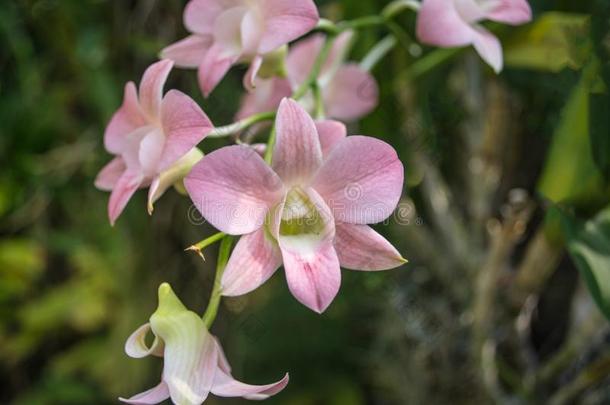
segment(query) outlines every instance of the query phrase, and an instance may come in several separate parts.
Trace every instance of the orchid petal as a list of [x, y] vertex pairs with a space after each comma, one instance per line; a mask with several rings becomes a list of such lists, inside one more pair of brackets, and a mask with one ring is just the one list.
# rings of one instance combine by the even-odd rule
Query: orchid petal
[[316, 25], [319, 19], [317, 8], [312, 0], [261, 0], [259, 6], [261, 10], [265, 26], [265, 30], [261, 38], [259, 48], [259, 52], [263, 54], [270, 52], [283, 45], [296, 39], [312, 30]]
[[517, 25], [526, 23], [532, 20], [532, 10], [527, 0], [500, 0], [498, 5], [489, 13], [487, 14], [487, 18], [491, 20], [513, 25]]
[[241, 101], [241, 106], [236, 116], [237, 120], [245, 118], [255, 114], [275, 110], [277, 110], [282, 99], [291, 95], [292, 91], [289, 82], [283, 78], [274, 77], [270, 79], [258, 79], [254, 91], [245, 93]]
[[286, 276], [290, 290], [297, 300], [316, 312], [321, 313], [328, 307], [338, 292], [341, 280], [340, 268], [338, 258], [333, 246], [333, 239], [335, 234], [334, 221], [332, 214], [329, 208], [315, 190], [310, 188], [305, 190], [299, 189], [293, 189], [287, 196], [284, 203], [278, 207], [281, 212], [281, 219], [279, 225], [274, 226], [283, 259]]
[[503, 57], [501, 44], [497, 37], [482, 27], [475, 27], [476, 33], [473, 41], [473, 45], [483, 60], [491, 66], [496, 73], [498, 73], [502, 70], [503, 64]]
[[213, 128], [213, 126], [209, 119], [196, 102], [182, 92], [175, 90], [170, 90], [163, 99], [161, 110], [161, 119], [164, 132], [167, 138], [160, 158], [159, 167], [159, 171], [163, 171], [167, 169], [204, 139]]
[[149, 348], [145, 341], [147, 334], [151, 331], [151, 327], [150, 323], [146, 323], [138, 328], [136, 331], [132, 333], [126, 342], [125, 347], [125, 351], [127, 355], [133, 358], [142, 358], [151, 355], [162, 357], [163, 355], [163, 350], [164, 346], [162, 341], [155, 336], [153, 343]]
[[219, 370], [220, 370], [227, 374], [231, 374], [231, 367], [226, 356], [222, 347], [218, 339], [219, 338], [214, 337], [214, 339], [216, 346], [216, 350], [218, 354], [218, 366]]
[[287, 385], [289, 381], [289, 375], [287, 374], [280, 380], [274, 383], [265, 385], [249, 385], [236, 380], [229, 374], [221, 370], [217, 370], [211, 392], [215, 395], [222, 397], [243, 397], [250, 400], [264, 400], [282, 391]]
[[142, 78], [139, 89], [139, 98], [141, 107], [148, 115], [150, 119], [155, 120], [159, 118], [163, 92], [163, 88], [169, 74], [173, 66], [173, 61], [169, 60], [163, 60], [154, 64], [147, 68]]
[[152, 214], [154, 204], [164, 193], [167, 189], [181, 180], [189, 173], [193, 166], [203, 158], [203, 154], [198, 148], [194, 148], [176, 162], [169, 168], [163, 172], [153, 180], [149, 188], [148, 201], [148, 210], [149, 214]]
[[248, 12], [245, 13], [241, 22], [241, 49], [244, 54], [253, 55], [258, 55], [258, 46], [265, 27], [260, 14], [255, 8], [251, 8]]
[[118, 181], [126, 169], [125, 161], [120, 157], [116, 157], [101, 169], [95, 180], [95, 187], [101, 190], [106, 191], [111, 191], [115, 186]]
[[363, 70], [355, 63], [343, 65], [333, 77], [323, 92], [324, 102], [326, 110], [326, 114], [330, 117], [346, 121], [353, 121], [358, 119], [372, 111], [378, 103], [378, 86], [376, 80], [367, 72]]
[[376, 223], [382, 221], [390, 215], [395, 208], [401, 195], [404, 175], [404, 169], [394, 149], [386, 143], [374, 138], [363, 136], [349, 136], [336, 145], [317, 174], [312, 186], [321, 195], [330, 206], [337, 221], [360, 224]]
[[315, 173], [322, 163], [322, 153], [318, 134], [314, 122], [307, 112], [296, 102], [290, 99], [284, 99], [280, 104], [277, 115], [276, 122], [277, 137], [273, 157], [273, 167], [285, 183], [293, 184], [307, 182]]
[[226, 267], [222, 280], [222, 294], [226, 296], [238, 296], [253, 291], [269, 279], [280, 266], [282, 262], [282, 258], [281, 253], [277, 244], [267, 232], [265, 228], [263, 227], [252, 233], [242, 236], [233, 251]]
[[147, 121], [141, 110], [138, 100], [136, 85], [132, 82], [125, 84], [123, 104], [115, 114], [114, 114], [105, 131], [104, 138], [104, 144], [106, 149], [113, 154], [121, 154], [126, 136], [140, 127], [146, 125]]
[[137, 405], [146, 405], [157, 404], [164, 401], [169, 398], [169, 390], [167, 385], [165, 382], [161, 382], [160, 384], [153, 388], [127, 399], [119, 398], [120, 401], [125, 403]]
[[468, 45], [472, 42], [474, 33], [471, 27], [458, 12], [454, 1], [438, 0], [424, 0], [421, 5], [418, 15], [416, 25], [416, 30], [417, 36], [421, 42], [431, 45], [446, 47], [451, 47]]
[[201, 318], [193, 312], [186, 309], [167, 283], [163, 283], [159, 289], [159, 306], [150, 319], [152, 330], [165, 343], [163, 378], [168, 387], [172, 401], [177, 404], [200, 405], [207, 397], [214, 381], [218, 360], [218, 355], [214, 338], [207, 330]]
[[334, 244], [341, 266], [345, 268], [356, 270], [374, 271], [391, 269], [399, 266], [407, 262], [402, 257], [395, 247], [382, 236], [370, 227], [366, 225], [358, 225], [343, 223], [336, 223], [336, 235]]
[[342, 140], [347, 136], [347, 131], [346, 126], [342, 122], [331, 120], [322, 120], [314, 122], [319, 136], [323, 157], [327, 157], [331, 150]]
[[176, 66], [184, 68], [197, 68], [201, 63], [204, 58], [206, 53], [211, 46], [214, 38], [210, 35], [191, 35], [183, 39], [168, 46], [161, 51], [161, 58], [166, 59], [173, 60]]
[[111, 194], [108, 207], [108, 214], [111, 225], [113, 225], [126, 206], [129, 200], [142, 183], [142, 179], [141, 175], [130, 171], [126, 171], [117, 182]]
[[138, 151], [138, 161], [141, 169], [148, 177], [159, 171], [159, 164], [161, 156], [163, 152], [165, 141], [165, 136], [162, 130], [157, 127], [149, 127], [149, 129], [141, 140]]
[[208, 97], [232, 66], [239, 58], [238, 54], [227, 53], [220, 45], [215, 44], [208, 51], [198, 69], [198, 78], [200, 87], [205, 97]]
[[256, 56], [251, 63], [243, 79], [244, 88], [250, 92], [254, 90], [256, 86], [257, 77], [258, 71], [259, 71], [263, 61], [263, 58], [260, 56]]
[[240, 4], [242, 0], [192, 0], [186, 5], [183, 18], [185, 26], [189, 31], [200, 34], [212, 34], [215, 21], [225, 11]]
[[244, 234], [253, 232], [262, 226], [267, 212], [283, 197], [284, 189], [280, 179], [254, 150], [246, 146], [237, 145], [222, 148], [211, 153], [199, 162], [185, 179], [185, 186], [193, 202], [203, 216], [218, 229], [229, 234]]

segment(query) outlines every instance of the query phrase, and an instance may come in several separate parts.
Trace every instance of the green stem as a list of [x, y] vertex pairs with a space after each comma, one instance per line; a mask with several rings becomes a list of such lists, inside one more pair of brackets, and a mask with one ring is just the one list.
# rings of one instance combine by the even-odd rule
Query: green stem
[[429, 53], [414, 63], [406, 70], [400, 74], [397, 80], [400, 85], [413, 80], [441, 65], [460, 52], [465, 48], [447, 48], [445, 49], [438, 49]]
[[217, 265], [213, 288], [207, 308], [202, 318], [208, 330], [212, 325], [217, 315], [222, 295], [221, 288], [221, 280], [228, 261], [233, 241], [233, 236], [224, 236], [222, 239], [221, 244], [219, 249]]
[[397, 42], [393, 35], [388, 35], [375, 45], [367, 54], [360, 63], [360, 67], [364, 70], [370, 72], [377, 64], [382, 59], [394, 48]]
[[324, 118], [325, 112], [322, 94], [320, 87], [315, 81], [312, 86], [312, 91], [313, 95], [315, 108], [314, 109], [314, 115], [315, 119], [320, 119]]
[[236, 133], [252, 125], [262, 121], [272, 120], [275, 118], [276, 112], [272, 111], [270, 112], [266, 112], [255, 114], [249, 117], [243, 119], [232, 124], [216, 128], [206, 136], [209, 137], [216, 138], [228, 136]]
[[336, 27], [339, 32], [341, 32], [352, 29], [354, 30], [371, 27], [385, 25], [386, 21], [382, 16], [372, 15], [370, 16], [361, 17], [353, 20], [340, 22], [341, 23], [336, 24]]
[[311, 70], [308, 76], [304, 82], [299, 86], [292, 96], [293, 99], [298, 101], [301, 98], [309, 91], [312, 85], [317, 79], [320, 73], [321, 69], [327, 58], [329, 54], [333, 44], [335, 36], [333, 35], [328, 35], [326, 38], [322, 48], [315, 60]]
[[416, 12], [419, 11], [420, 5], [419, 1], [413, 0], [395, 0], [384, 8], [381, 14], [384, 18], [389, 20], [405, 10], [412, 10]]
[[271, 131], [267, 144], [264, 157], [265, 162], [271, 165], [273, 154], [273, 150], [275, 145], [276, 139], [276, 133], [275, 126], [273, 126], [271, 130]]
[[226, 234], [222, 232], [219, 232], [187, 248], [186, 250], [194, 251], [198, 253], [203, 259], [203, 254], [201, 253], [204, 248], [214, 243], [223, 238]]

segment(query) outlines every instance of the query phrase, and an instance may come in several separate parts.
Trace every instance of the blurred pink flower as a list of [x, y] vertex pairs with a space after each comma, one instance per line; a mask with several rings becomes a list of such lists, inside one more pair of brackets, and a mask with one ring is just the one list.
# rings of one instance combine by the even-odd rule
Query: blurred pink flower
[[218, 229], [231, 235], [242, 235], [230, 258], [222, 280], [222, 295], [231, 296], [242, 295], [255, 289], [266, 281], [283, 262], [290, 291], [303, 304], [320, 314], [326, 309], [338, 292], [341, 278], [340, 267], [359, 270], [383, 270], [399, 266], [405, 261], [391, 244], [366, 224], [377, 223], [387, 218], [395, 208], [400, 198], [403, 182], [403, 167], [394, 149], [383, 141], [365, 136], [346, 136], [345, 126], [337, 121], [322, 121], [315, 124], [309, 115], [294, 100], [284, 99], [280, 104], [276, 121], [277, 140], [274, 149], [272, 168], [268, 166], [254, 149], [243, 145], [226, 147], [211, 153], [195, 166], [185, 180], [185, 186], [194, 203], [205, 218]]
[[162, 52], [162, 56], [175, 61], [178, 66], [198, 69], [199, 84], [206, 98], [226, 74], [231, 66], [239, 62], [249, 62], [250, 67], [244, 78], [245, 88], [252, 88], [264, 56], [272, 52], [312, 30], [319, 20], [318, 10], [312, 0], [192, 0], [187, 4], [184, 14], [185, 27], [193, 34], [186, 38], [167, 47]]
[[144, 73], [138, 92], [133, 81], [126, 84], [122, 107], [113, 116], [105, 131], [104, 138], [105, 149], [117, 156], [100, 171], [95, 182], [96, 187], [105, 191], [112, 191], [108, 207], [108, 213], [111, 224], [114, 224], [129, 200], [138, 188], [150, 186], [149, 195], [149, 211], [152, 211], [152, 203], [171, 185], [185, 175], [188, 170], [203, 155], [194, 147], [214, 128], [206, 115], [194, 101], [180, 91], [171, 90], [163, 97], [163, 86], [173, 66], [173, 61], [163, 60], [150, 66]]
[[469, 45], [473, 45], [482, 58], [497, 72], [502, 71], [503, 63], [502, 46], [497, 38], [478, 23], [485, 19], [512, 25], [519, 25], [529, 22], [532, 18], [531, 8], [526, 0], [423, 0], [418, 14], [416, 31], [420, 41], [430, 45], [445, 47], [453, 47]]
[[[357, 63], [344, 63], [352, 36], [352, 32], [344, 32], [335, 41], [327, 59], [320, 72], [318, 83], [321, 90], [322, 100], [326, 117], [347, 122], [354, 121], [371, 112], [376, 106], [378, 102], [378, 86], [373, 76], [359, 67]], [[287, 79], [277, 78], [259, 80], [253, 92], [245, 94], [236, 119], [241, 119], [253, 114], [275, 110], [283, 97], [288, 97], [305, 81], [311, 70], [315, 59], [322, 49], [324, 36], [319, 33], [304, 40], [300, 41], [290, 48], [287, 60]], [[303, 100], [303, 104], [311, 111], [314, 103], [313, 97], [310, 92]]]
[[[236, 380], [231, 376], [231, 368], [217, 339], [210, 334], [201, 318], [195, 313], [187, 309], [174, 293], [168, 283], [163, 283], [159, 289], [159, 307], [147, 323], [138, 328], [128, 339], [125, 346], [126, 353], [132, 358], [142, 358], [152, 354], [164, 358], [164, 364], [161, 383], [153, 388], [127, 399], [120, 398], [121, 401], [130, 404], [156, 404], [171, 398], [173, 403], [181, 405], [198, 405], [203, 403], [210, 393], [223, 397], [242, 397], [246, 399], [257, 400], [265, 399], [283, 390], [288, 383], [289, 378], [287, 373], [280, 381], [266, 385], [249, 385]], [[155, 338], [151, 346], [146, 346], [146, 336], [151, 330]]]

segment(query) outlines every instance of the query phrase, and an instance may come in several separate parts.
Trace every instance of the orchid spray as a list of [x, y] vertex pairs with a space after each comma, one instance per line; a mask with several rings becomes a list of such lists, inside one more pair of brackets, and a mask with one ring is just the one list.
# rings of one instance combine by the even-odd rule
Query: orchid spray
[[[149, 187], [148, 212], [152, 214], [154, 202], [172, 185], [185, 191], [204, 218], [220, 231], [190, 247], [198, 252], [220, 241], [214, 286], [207, 309], [202, 316], [186, 308], [166, 282], [159, 287], [159, 305], [148, 322], [136, 330], [127, 341], [125, 350], [134, 359], [151, 355], [164, 358], [160, 385], [122, 401], [134, 404], [154, 404], [170, 398], [175, 404], [201, 405], [210, 394], [261, 400], [278, 393], [288, 385], [288, 375], [269, 385], [249, 385], [235, 380], [218, 340], [210, 332], [223, 296], [243, 295], [263, 285], [282, 265], [292, 295], [309, 309], [321, 314], [330, 306], [341, 285], [341, 268], [364, 271], [389, 270], [407, 262], [393, 245], [369, 225], [386, 220], [396, 208], [403, 192], [404, 167], [392, 145], [371, 136], [349, 135], [344, 122], [354, 122], [375, 109], [380, 91], [371, 70], [399, 43], [412, 39], [394, 18], [403, 11], [417, 12], [417, 37], [422, 43], [444, 47], [472, 45], [496, 72], [503, 68], [500, 41], [479, 23], [487, 19], [515, 25], [529, 21], [532, 15], [526, 0], [396, 0], [379, 14], [335, 23], [321, 18], [313, 0], [190, 0], [184, 11], [184, 24], [191, 35], [161, 50], [162, 60], [151, 65], [144, 74], [138, 90], [131, 81], [125, 87], [124, 102], [109, 123], [104, 136], [105, 149], [116, 157], [98, 175], [96, 186], [111, 193], [107, 214], [113, 225], [137, 189]], [[199, 86], [207, 98], [233, 65], [249, 65], [243, 83], [246, 91], [235, 123], [215, 128], [195, 100], [175, 89], [163, 94], [164, 84], [173, 66], [198, 69]], [[350, 49], [357, 41], [359, 31], [373, 27], [387, 30], [388, 36], [375, 45], [361, 62], [346, 62]], [[237, 145], [227, 145], [204, 156], [197, 145], [207, 137], [234, 139]], [[265, 144], [253, 144], [240, 136], [253, 129], [269, 135]], [[420, 64], [429, 68], [444, 61], [431, 51]], [[145, 341], [149, 332], [155, 338], [149, 346]]]

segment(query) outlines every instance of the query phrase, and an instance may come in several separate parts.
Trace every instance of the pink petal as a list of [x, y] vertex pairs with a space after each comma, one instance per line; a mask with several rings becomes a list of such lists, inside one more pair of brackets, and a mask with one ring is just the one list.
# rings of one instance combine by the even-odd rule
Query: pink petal
[[255, 7], [251, 7], [245, 14], [241, 22], [241, 48], [244, 54], [252, 55], [256, 55], [259, 53], [258, 48], [264, 28], [264, 24], [260, 12]]
[[245, 93], [241, 101], [241, 106], [236, 116], [237, 120], [243, 119], [252, 115], [263, 112], [277, 110], [282, 99], [291, 95], [292, 91], [289, 83], [285, 78], [274, 77], [270, 79], [257, 79], [256, 88], [251, 92]]
[[309, 0], [260, 0], [260, 5], [265, 25], [265, 29], [259, 45], [259, 52], [263, 54], [270, 52], [283, 45], [296, 39], [312, 30], [316, 25], [319, 19], [318, 11], [313, 1]]
[[141, 110], [138, 100], [136, 88], [134, 82], [130, 82], [125, 85], [123, 103], [119, 110], [114, 114], [105, 131], [104, 138], [104, 144], [106, 149], [113, 154], [121, 154], [123, 149], [126, 136], [139, 128], [147, 124], [147, 120]]
[[290, 99], [284, 99], [280, 104], [276, 120], [276, 142], [273, 157], [273, 167], [285, 183], [294, 184], [308, 181], [315, 173], [322, 163], [322, 153], [318, 134], [314, 122], [307, 112], [296, 102]]
[[195, 205], [206, 219], [218, 229], [229, 234], [239, 235], [253, 232], [261, 227], [268, 212], [282, 197], [284, 193], [282, 182], [279, 178], [253, 149], [242, 145], [225, 147], [209, 154], [198, 163], [184, 181], [186, 189]]
[[214, 340], [216, 344], [216, 348], [218, 355], [218, 368], [222, 371], [227, 374], [231, 374], [231, 367], [226, 356], [222, 347], [218, 339], [219, 338], [214, 337]]
[[319, 221], [320, 229], [313, 229], [311, 233], [292, 234], [284, 231], [278, 220], [271, 226], [277, 237], [280, 247], [289, 288], [293, 295], [302, 303], [316, 312], [321, 313], [328, 307], [338, 292], [341, 279], [339, 262], [333, 246], [333, 240], [335, 235], [334, 220], [329, 208], [315, 190], [310, 188], [305, 190], [291, 191], [287, 196], [283, 205], [279, 206], [282, 221], [300, 221], [305, 224], [312, 219]]
[[239, 59], [239, 55], [227, 53], [224, 50], [220, 45], [214, 44], [206, 54], [198, 70], [198, 78], [200, 87], [205, 97], [208, 97], [209, 95], [214, 89], [226, 74], [234, 63]]
[[183, 17], [185, 26], [189, 31], [200, 34], [212, 34], [215, 21], [225, 10], [240, 5], [241, 1], [239, 0], [191, 0], [185, 8]]
[[282, 391], [287, 385], [289, 381], [289, 375], [287, 374], [279, 381], [271, 384], [263, 385], [249, 385], [236, 380], [229, 374], [219, 369], [216, 371], [214, 383], [211, 392], [215, 395], [223, 397], [243, 397], [250, 400], [264, 400]]
[[252, 233], [242, 236], [233, 251], [229, 260], [222, 279], [222, 293], [226, 296], [237, 296], [245, 294], [254, 290], [268, 280], [280, 266], [282, 262], [282, 258], [281, 253], [277, 244], [264, 227]]
[[165, 136], [162, 130], [156, 127], [150, 127], [150, 129], [141, 140], [138, 152], [138, 162], [143, 173], [148, 177], [153, 176], [159, 172], [159, 165], [165, 142]]
[[160, 158], [159, 167], [159, 171], [163, 171], [167, 169], [201, 142], [214, 127], [207, 116], [202, 110], [197, 103], [185, 94], [176, 90], [171, 90], [165, 96], [162, 102], [161, 111], [161, 120], [166, 138], [165, 144]]
[[471, 43], [473, 38], [473, 30], [471, 27], [457, 11], [454, 1], [438, 0], [423, 0], [418, 15], [416, 25], [416, 30], [417, 36], [421, 42], [431, 45], [446, 47], [464, 46]]
[[126, 171], [117, 182], [111, 194], [108, 207], [108, 214], [111, 225], [114, 225], [117, 219], [124, 209], [129, 200], [142, 183], [142, 179], [141, 175], [130, 171]]
[[158, 386], [136, 395], [128, 399], [120, 398], [118, 399], [122, 402], [130, 404], [141, 405], [157, 404], [164, 401], [169, 398], [169, 391], [166, 382], [161, 382]]
[[170, 60], [162, 60], [148, 67], [142, 78], [139, 89], [139, 98], [141, 107], [148, 115], [150, 119], [154, 120], [159, 117], [163, 92], [163, 88], [169, 74], [173, 66], [173, 62]]
[[378, 86], [376, 81], [368, 72], [364, 71], [356, 64], [348, 64], [341, 67], [333, 77], [327, 87], [323, 90], [324, 102], [327, 116], [346, 121], [353, 121], [358, 119], [372, 111], [378, 105]]
[[501, 43], [492, 33], [481, 27], [476, 27], [476, 34], [473, 41], [473, 45], [483, 60], [493, 68], [496, 73], [498, 73], [502, 70], [503, 64], [503, 56]]
[[97, 176], [95, 182], [95, 187], [101, 190], [106, 191], [111, 191], [115, 186], [119, 179], [126, 170], [126, 166], [124, 160], [120, 157], [116, 157], [105, 166], [104, 167]]
[[256, 86], [256, 80], [258, 72], [262, 64], [263, 60], [262, 56], [256, 56], [250, 64], [248, 70], [245, 75], [243, 81], [244, 88], [250, 92], [254, 90]]
[[323, 157], [327, 157], [331, 150], [342, 140], [347, 136], [347, 130], [345, 124], [338, 121], [330, 120], [321, 120], [314, 122], [319, 136]]
[[210, 35], [191, 35], [165, 48], [161, 52], [161, 57], [164, 59], [169, 59], [174, 61], [175, 65], [184, 68], [195, 68], [199, 66], [203, 60], [207, 51], [211, 46], [214, 38]]
[[493, 11], [487, 14], [487, 18], [491, 20], [513, 25], [518, 25], [526, 23], [532, 20], [532, 11], [527, 1], [528, 0], [500, 0], [498, 5], [493, 10]]
[[403, 166], [393, 148], [385, 142], [374, 138], [363, 136], [349, 136], [339, 143], [330, 153], [312, 185], [323, 197], [330, 206], [337, 221], [360, 224], [376, 223], [382, 221], [390, 215], [397, 205], [402, 191], [404, 172]]
[[365, 270], [369, 271], [386, 270], [400, 266], [406, 262], [392, 244], [370, 227], [366, 225], [358, 225], [343, 223], [336, 223], [336, 234], [334, 245], [342, 267], [355, 270]]
[[151, 347], [147, 346], [145, 339], [148, 334], [151, 330], [151, 326], [150, 323], [146, 323], [133, 332], [128, 339], [125, 345], [125, 351], [127, 355], [133, 358], [142, 358], [152, 354], [161, 357], [163, 356], [163, 344], [161, 340], [156, 337], [155, 338]]

